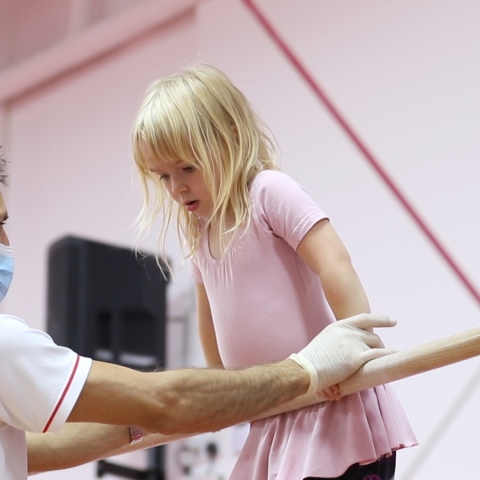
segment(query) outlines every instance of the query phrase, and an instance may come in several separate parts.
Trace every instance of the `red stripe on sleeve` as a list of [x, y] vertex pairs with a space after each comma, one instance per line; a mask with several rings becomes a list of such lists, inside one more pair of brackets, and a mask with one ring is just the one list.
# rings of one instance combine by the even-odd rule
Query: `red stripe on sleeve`
[[44, 428], [42, 433], [47, 432], [64, 399], [67, 394], [77, 370], [79, 365], [80, 357], [78, 354], [76, 360], [74, 367], [67, 384], [56, 406]]

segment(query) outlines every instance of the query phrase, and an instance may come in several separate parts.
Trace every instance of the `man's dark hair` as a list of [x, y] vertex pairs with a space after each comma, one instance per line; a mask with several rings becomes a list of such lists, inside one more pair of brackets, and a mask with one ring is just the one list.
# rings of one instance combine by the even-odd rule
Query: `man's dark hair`
[[7, 163], [3, 156], [1, 152], [0, 153], [0, 184], [6, 185], [8, 176], [6, 173], [6, 165]]

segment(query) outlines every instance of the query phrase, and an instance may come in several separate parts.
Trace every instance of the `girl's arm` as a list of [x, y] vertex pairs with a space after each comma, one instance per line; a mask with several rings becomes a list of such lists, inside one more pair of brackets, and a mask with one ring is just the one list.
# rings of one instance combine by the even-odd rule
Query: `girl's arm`
[[[326, 298], [335, 317], [338, 320], [357, 314], [370, 312], [370, 306], [365, 292], [357, 274], [353, 267], [349, 253], [329, 221], [325, 219], [314, 225], [304, 237], [297, 248], [297, 252], [305, 263], [319, 276]], [[340, 391], [338, 385], [334, 385], [318, 393], [330, 400], [340, 400]]]
[[197, 320], [198, 328], [201, 344], [206, 362], [208, 367], [220, 368], [224, 368], [219, 352], [209, 301], [204, 285], [197, 282], [196, 285], [197, 311]]
[[352, 265], [350, 255], [341, 240], [328, 220], [322, 220], [313, 226], [299, 244], [297, 252], [305, 263], [319, 276], [327, 300], [337, 320], [361, 313], [370, 313], [370, 307], [367, 296], [356, 272]]

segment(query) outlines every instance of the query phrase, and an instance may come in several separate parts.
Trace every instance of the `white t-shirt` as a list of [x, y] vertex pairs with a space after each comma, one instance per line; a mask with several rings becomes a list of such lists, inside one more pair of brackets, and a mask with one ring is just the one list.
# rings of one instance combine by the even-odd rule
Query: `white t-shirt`
[[10, 315], [0, 315], [0, 480], [27, 480], [27, 461], [25, 431], [38, 432], [57, 431], [61, 429], [75, 404], [89, 374], [92, 360], [78, 355], [70, 349], [56, 345], [50, 336], [43, 331], [32, 329], [21, 319]]

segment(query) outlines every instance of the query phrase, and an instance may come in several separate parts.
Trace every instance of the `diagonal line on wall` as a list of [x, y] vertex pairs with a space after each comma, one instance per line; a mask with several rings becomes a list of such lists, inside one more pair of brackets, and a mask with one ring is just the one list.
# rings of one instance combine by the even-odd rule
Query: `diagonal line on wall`
[[480, 368], [477, 366], [462, 388], [458, 391], [450, 405], [443, 413], [440, 418], [436, 418], [436, 424], [434, 427], [422, 441], [418, 448], [420, 448], [419, 454], [409, 464], [403, 473], [402, 478], [406, 480], [412, 480], [417, 472], [428, 456], [432, 453], [435, 445], [439, 442], [442, 437], [449, 434], [447, 427], [453, 423], [458, 417], [470, 398], [473, 392], [478, 388], [480, 377]]
[[334, 105], [307, 69], [289, 47], [269, 21], [251, 0], [242, 0], [274, 42], [313, 91], [318, 98], [330, 113], [380, 177], [417, 225], [464, 286], [480, 306], [480, 294], [447, 251], [446, 249], [436, 237], [405, 196], [400, 190], [364, 143]]

